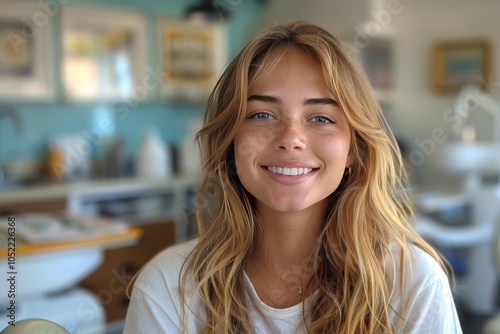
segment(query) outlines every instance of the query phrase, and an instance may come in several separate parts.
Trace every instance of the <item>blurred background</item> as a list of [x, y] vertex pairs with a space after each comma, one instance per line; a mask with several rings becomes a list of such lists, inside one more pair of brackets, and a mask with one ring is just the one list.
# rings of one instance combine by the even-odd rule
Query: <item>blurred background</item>
[[[209, 206], [209, 199], [193, 204], [202, 173], [194, 136], [200, 125], [206, 99], [222, 70], [251, 37], [278, 23], [302, 19], [320, 25], [341, 39], [351, 50], [366, 71], [390, 125], [399, 142], [412, 183], [410, 188], [417, 210], [414, 228], [446, 256], [458, 277], [455, 295], [465, 333], [479, 333], [485, 322], [497, 313], [497, 258], [495, 250], [500, 197], [500, 109], [499, 2], [494, 0], [363, 0], [359, 1], [211, 0], [160, 1], [156, 0], [0, 0], [0, 216], [0, 263], [3, 269], [12, 263], [8, 246], [9, 217], [16, 217], [16, 318], [42, 317], [61, 323], [73, 333], [121, 333], [128, 302], [124, 289], [138, 269], [158, 251], [195, 233], [193, 214], [195, 206]], [[7, 285], [0, 285], [0, 305], [9, 305]]]

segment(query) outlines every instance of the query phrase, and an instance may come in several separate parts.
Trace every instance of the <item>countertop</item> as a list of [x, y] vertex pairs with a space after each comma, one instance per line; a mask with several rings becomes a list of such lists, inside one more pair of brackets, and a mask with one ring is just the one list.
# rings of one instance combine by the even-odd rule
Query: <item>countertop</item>
[[67, 199], [69, 195], [77, 193], [94, 194], [104, 193], [112, 191], [134, 191], [143, 189], [148, 190], [182, 187], [198, 184], [201, 180], [199, 175], [181, 175], [166, 179], [148, 179], [132, 178], [110, 179], [70, 182], [72, 183], [50, 183], [26, 186], [10, 189], [0, 190], [0, 205], [3, 205], [44, 201], [59, 200]]
[[[15, 254], [19, 256], [25, 255], [36, 254], [43, 252], [61, 251], [71, 249], [96, 246], [102, 247], [107, 249], [110, 248], [128, 246], [136, 243], [142, 235], [142, 231], [140, 228], [132, 227], [121, 232], [103, 235], [98, 235], [81, 238], [76, 238], [65, 240], [31, 244], [18, 241], [15, 247]], [[7, 256], [8, 251], [8, 247], [0, 247], [0, 258]]]

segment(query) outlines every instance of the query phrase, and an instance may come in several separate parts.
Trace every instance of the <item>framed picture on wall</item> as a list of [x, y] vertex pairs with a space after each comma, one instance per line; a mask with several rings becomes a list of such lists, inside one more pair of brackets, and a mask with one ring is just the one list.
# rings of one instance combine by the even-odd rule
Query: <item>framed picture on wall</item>
[[204, 22], [182, 21], [171, 19], [162, 19], [159, 26], [160, 52], [160, 66], [163, 77], [160, 93], [161, 97], [171, 100], [194, 102], [200, 102], [206, 99], [213, 88], [227, 61], [227, 44], [226, 27], [223, 22]]
[[53, 17], [34, 2], [18, 1], [0, 1], [0, 101], [49, 101], [55, 99], [54, 76], [53, 31]]
[[375, 38], [371, 40], [369, 44], [362, 48], [360, 48], [358, 53], [360, 61], [375, 91], [380, 103], [389, 103], [391, 102], [395, 85], [394, 80], [394, 43], [392, 38], [388, 37], [389, 38]]
[[132, 100], [139, 102], [146, 99], [155, 91], [149, 87], [143, 87], [143, 80], [146, 75], [147, 66], [146, 19], [140, 12], [93, 5], [65, 5], [61, 12], [62, 38], [62, 79], [65, 98], [71, 101], [91, 101], [102, 100], [106, 101], [121, 100]]
[[433, 48], [432, 57], [432, 70], [431, 74], [433, 90], [440, 93], [451, 92], [456, 92], [466, 85], [480, 85], [483, 89], [488, 89], [490, 84], [492, 73], [492, 50], [491, 43], [486, 39], [470, 39], [466, 40], [448, 41], [437, 43]]

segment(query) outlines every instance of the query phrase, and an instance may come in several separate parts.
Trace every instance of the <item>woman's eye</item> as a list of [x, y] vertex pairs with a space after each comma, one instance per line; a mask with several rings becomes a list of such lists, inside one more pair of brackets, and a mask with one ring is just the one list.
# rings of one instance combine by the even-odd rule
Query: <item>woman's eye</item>
[[326, 117], [322, 116], [315, 116], [317, 117], [313, 117], [312, 120], [317, 123], [324, 124], [332, 124], [336, 122]]
[[248, 118], [255, 119], [264, 120], [272, 118], [271, 117], [271, 115], [267, 113], [263, 112], [260, 112], [255, 114]]

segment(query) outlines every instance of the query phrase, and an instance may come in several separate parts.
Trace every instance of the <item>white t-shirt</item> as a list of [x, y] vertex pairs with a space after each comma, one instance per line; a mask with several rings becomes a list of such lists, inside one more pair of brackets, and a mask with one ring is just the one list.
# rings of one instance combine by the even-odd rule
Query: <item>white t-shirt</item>
[[[141, 334], [180, 333], [180, 311], [181, 307], [178, 294], [178, 277], [184, 260], [197, 243], [197, 239], [173, 246], [161, 252], [145, 266], [136, 280], [130, 302], [125, 323], [124, 334]], [[426, 253], [415, 246], [411, 246], [413, 260], [412, 269], [412, 282], [405, 285], [407, 290], [404, 295], [409, 296], [409, 306], [405, 328], [398, 333], [418, 333], [447, 334], [462, 333], [448, 280], [446, 276], [435, 260]], [[247, 300], [250, 313], [250, 318], [257, 334], [275, 334], [306, 333], [302, 315], [303, 303], [284, 309], [272, 308], [260, 300], [249, 278], [245, 275]], [[202, 321], [190, 313], [187, 333], [191, 334], [200, 333], [204, 326]], [[400, 310], [400, 301], [399, 291], [397, 287], [390, 302], [391, 309]], [[194, 302], [192, 307], [199, 315], [203, 316], [204, 312], [199, 300]], [[305, 308], [314, 300], [315, 293], [306, 299]], [[395, 321], [398, 316], [393, 311], [391, 315], [391, 322]]]

